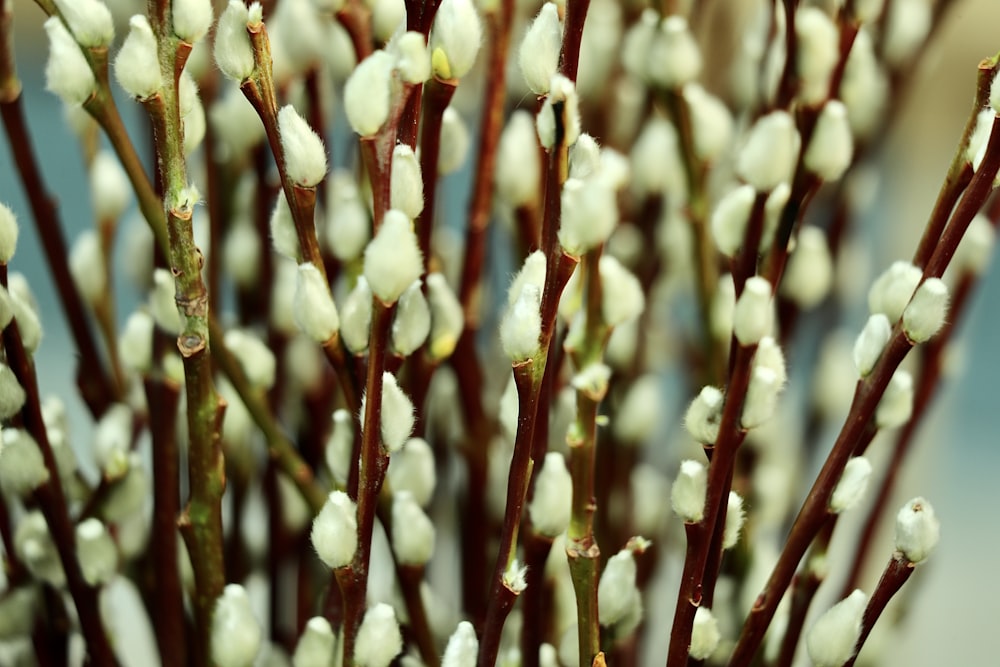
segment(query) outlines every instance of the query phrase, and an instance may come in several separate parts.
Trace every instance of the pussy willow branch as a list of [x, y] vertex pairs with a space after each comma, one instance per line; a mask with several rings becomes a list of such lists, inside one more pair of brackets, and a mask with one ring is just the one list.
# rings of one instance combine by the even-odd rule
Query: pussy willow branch
[[156, 0], [150, 0], [148, 10], [157, 43], [163, 85], [160, 92], [144, 102], [153, 124], [159, 170], [164, 188], [163, 206], [166, 213], [170, 268], [175, 280], [176, 302], [183, 326], [176, 343], [184, 366], [187, 405], [189, 498], [178, 522], [190, 554], [195, 576], [194, 606], [198, 639], [195, 651], [206, 662], [211, 654], [210, 630], [215, 603], [222, 593], [225, 583], [221, 506], [225, 485], [225, 474], [220, 435], [224, 404], [215, 391], [209, 344], [209, 319], [207, 291], [201, 275], [203, 256], [194, 241], [192, 225], [192, 205], [185, 194], [188, 185], [183, 147], [183, 129], [180, 118], [178, 94], [179, 77], [192, 46], [177, 39], [163, 7], [158, 8]]
[[47, 190], [33, 149], [22, 105], [21, 86], [16, 74], [12, 40], [13, 15], [8, 0], [0, 0], [0, 113], [19, 177], [28, 199], [50, 271], [59, 296], [59, 300], [78, 351], [79, 365], [77, 381], [82, 396], [92, 415], [99, 417], [111, 403], [120, 399], [121, 389], [103, 366], [96, 342], [80, 297], [70, 273], [67, 260], [68, 254], [54, 198]]
[[[2, 337], [7, 356], [7, 363], [28, 397], [21, 411], [24, 428], [38, 444], [49, 477], [32, 492], [32, 498], [44, 515], [66, 577], [67, 584], [73, 600], [90, 659], [95, 666], [112, 666], [117, 664], [103, 627], [98, 604], [98, 589], [85, 582], [76, 553], [75, 529], [70, 518], [56, 463], [42, 415], [34, 361], [23, 347], [16, 318], [3, 330]], [[7, 288], [7, 264], [0, 264], [0, 284]]]
[[[871, 374], [859, 381], [848, 417], [821, 471], [795, 520], [787, 542], [767, 583], [747, 618], [730, 662], [730, 667], [743, 667], [751, 661], [775, 612], [777, 604], [790, 582], [798, 563], [822, 525], [822, 516], [849, 457], [853, 454], [892, 376], [912, 345], [898, 325]], [[991, 191], [1000, 165], [1000, 118], [996, 118], [983, 161], [960, 201], [924, 271], [924, 277], [941, 277], [972, 219], [983, 205]]]
[[144, 379], [146, 400], [149, 407], [149, 425], [152, 442], [153, 470], [153, 514], [151, 531], [151, 555], [157, 583], [153, 587], [152, 619], [162, 664], [186, 664], [186, 646], [183, 598], [183, 590], [177, 558], [178, 552], [177, 520], [180, 513], [180, 463], [175, 427], [181, 389], [173, 382], [164, 378], [148, 378]]
[[440, 152], [441, 131], [443, 115], [455, 92], [458, 82], [441, 80], [434, 77], [424, 85], [422, 123], [420, 146], [420, 163], [424, 187], [424, 206], [414, 223], [424, 261], [424, 273], [427, 273], [431, 257], [431, 237], [435, 219], [435, 210], [438, 179], [438, 160]]
[[895, 553], [887, 565], [867, 605], [862, 618], [861, 633], [856, 643], [854, 655], [845, 663], [843, 667], [853, 667], [860, 651], [863, 647], [871, 631], [889, 602], [892, 598], [902, 587], [913, 573], [915, 565], [899, 553]]

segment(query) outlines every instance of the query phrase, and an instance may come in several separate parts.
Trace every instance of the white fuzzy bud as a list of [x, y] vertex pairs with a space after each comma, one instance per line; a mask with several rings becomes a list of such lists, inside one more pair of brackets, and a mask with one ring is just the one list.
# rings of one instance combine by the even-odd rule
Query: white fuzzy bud
[[538, 14], [527, 29], [518, 54], [518, 63], [530, 90], [538, 96], [548, 94], [552, 77], [557, 73], [562, 42], [562, 25], [559, 18], [558, 9], [554, 2], [546, 2], [541, 8]]
[[720, 158], [729, 147], [733, 129], [733, 117], [726, 105], [720, 99], [709, 93], [700, 85], [694, 83], [689, 83], [683, 87], [683, 97], [689, 108], [692, 126], [694, 153], [702, 161], [710, 163]]
[[548, 452], [536, 478], [533, 496], [528, 508], [533, 527], [539, 534], [549, 537], [554, 537], [564, 532], [569, 524], [572, 506], [573, 487], [572, 480], [563, 455], [557, 452]]
[[710, 221], [711, 230], [717, 246], [722, 253], [728, 256], [733, 256], [743, 243], [746, 229], [756, 195], [755, 189], [750, 185], [745, 184], [728, 192], [718, 203], [712, 213]]
[[768, 192], [790, 179], [798, 157], [801, 141], [792, 118], [786, 111], [775, 111], [758, 119], [751, 129], [745, 144], [737, 156], [736, 171], [740, 178], [760, 192]]
[[118, 566], [118, 553], [115, 544], [103, 523], [95, 518], [90, 518], [76, 526], [76, 552], [84, 579], [90, 586], [98, 586], [109, 582], [115, 574]]
[[546, 261], [544, 253], [537, 249], [526, 257], [521, 268], [512, 281], [507, 291], [507, 305], [512, 306], [519, 298], [523, 289], [527, 285], [533, 285], [540, 290], [544, 287], [546, 276]]
[[790, 257], [780, 289], [781, 293], [803, 309], [810, 309], [819, 304], [828, 294], [833, 281], [834, 270], [833, 261], [825, 233], [817, 227], [811, 225], [802, 227], [797, 237], [795, 247]]
[[669, 494], [670, 483], [666, 476], [662, 474], [654, 467], [645, 463], [640, 463], [632, 469], [630, 476], [630, 495], [632, 499], [630, 518], [635, 529], [645, 534], [658, 535], [666, 528], [670, 510], [666, 502], [650, 502], [651, 498], [667, 498]]
[[472, 0], [442, 0], [438, 8], [430, 37], [432, 67], [434, 75], [445, 80], [459, 79], [467, 75], [474, 63], [480, 48], [482, 37], [482, 25]]
[[637, 569], [633, 553], [628, 549], [624, 549], [609, 558], [600, 578], [598, 588], [599, 616], [601, 625], [608, 627], [626, 619], [636, 605], [641, 605], [641, 596], [636, 586]]
[[215, 603], [210, 637], [212, 662], [221, 667], [248, 667], [254, 663], [262, 642], [262, 631], [259, 623], [254, 616], [246, 590], [238, 584], [228, 584]]
[[109, 47], [113, 41], [114, 35], [113, 17], [105, 3], [100, 0], [56, 0], [55, 4], [80, 46], [87, 48]]
[[899, 369], [894, 373], [883, 394], [876, 409], [875, 420], [879, 429], [891, 429], [901, 427], [909, 421], [912, 415], [914, 395], [914, 384], [912, 376], [909, 372]]
[[420, 438], [410, 438], [400, 450], [394, 453], [387, 474], [388, 484], [393, 494], [408, 493], [420, 507], [427, 507], [432, 497], [436, 481], [436, 473], [434, 455], [428, 443]]
[[321, 616], [315, 616], [308, 621], [302, 634], [299, 639], [292, 657], [292, 667], [327, 667], [333, 663], [336, 637], [328, 621]]
[[846, 465], [839, 481], [832, 494], [829, 504], [829, 510], [836, 515], [851, 509], [858, 504], [863, 497], [867, 489], [872, 471], [872, 466], [866, 457], [858, 456], [850, 459]]
[[660, 19], [658, 12], [648, 8], [641, 14], [639, 19], [628, 30], [624, 36], [622, 47], [622, 62], [626, 71], [631, 77], [646, 82], [649, 78], [650, 52], [654, 38], [657, 37]]
[[343, 491], [333, 491], [313, 521], [310, 536], [313, 547], [321, 560], [331, 569], [340, 568], [352, 563], [357, 547], [357, 511], [355, 503]]
[[615, 191], [603, 184], [571, 178], [564, 184], [561, 195], [562, 211], [558, 236], [560, 244], [567, 253], [579, 257], [589, 250], [607, 241], [619, 220], [619, 215]]
[[426, 299], [423, 294], [420, 281], [417, 280], [400, 296], [391, 329], [391, 339], [393, 351], [400, 356], [407, 357], [419, 348], [427, 338], [431, 325], [431, 313]]
[[141, 100], [146, 99], [154, 95], [160, 90], [162, 83], [158, 59], [156, 38], [147, 18], [143, 15], [136, 15], [130, 18], [130, 30], [114, 61], [115, 75], [120, 85], [131, 97]]
[[665, 88], [678, 89], [699, 76], [702, 66], [702, 57], [697, 43], [690, 30], [686, 19], [678, 15], [671, 15], [663, 20], [651, 41], [646, 71], [648, 76], [653, 83]]
[[14, 212], [0, 201], [0, 264], [8, 264], [12, 258], [15, 252], [19, 233], [19, 229]]
[[0, 364], [0, 420], [6, 421], [19, 412], [23, 406], [26, 400], [26, 394], [13, 372], [6, 364]]
[[760, 252], [766, 252], [770, 247], [780, 219], [791, 196], [791, 186], [787, 183], [782, 183], [769, 193], [765, 206], [765, 215], [763, 231], [760, 244]]
[[645, 307], [645, 295], [637, 277], [612, 256], [605, 255], [599, 259], [599, 270], [602, 286], [602, 318], [607, 326], [615, 327], [636, 318], [642, 313]]
[[740, 494], [734, 491], [730, 491], [727, 502], [727, 508], [722, 545], [724, 549], [731, 549], [738, 543], [741, 531], [745, 521], [746, 516], [743, 499]]
[[44, 26], [50, 43], [49, 54], [45, 70], [46, 88], [60, 97], [64, 103], [71, 106], [80, 105], [87, 101], [95, 91], [97, 86], [95, 77], [79, 45], [58, 17], [53, 16], [46, 20]]
[[825, 181], [835, 181], [840, 179], [850, 165], [853, 157], [853, 140], [846, 108], [839, 100], [830, 100], [824, 106], [817, 120], [813, 135], [803, 157], [803, 161], [805, 168]]
[[690, 657], [696, 660], [704, 660], [710, 657], [720, 643], [721, 635], [717, 621], [709, 608], [700, 606], [696, 611], [693, 623], [689, 651]]
[[982, 275], [988, 266], [993, 253], [996, 233], [989, 219], [983, 214], [978, 214], [972, 220], [958, 247], [950, 265], [957, 271], [969, 273], [976, 276]]
[[[37, 309], [37, 302], [25, 277], [21, 273], [9, 273], [8, 293], [10, 297], [10, 310], [18, 324], [24, 349], [30, 354], [34, 354], [37, 350], [42, 338], [42, 330]], [[8, 324], [10, 320], [8, 316], [7, 320]]]
[[192, 44], [199, 41], [208, 31], [214, 18], [211, 0], [172, 0], [172, 22], [174, 34], [183, 41]]
[[373, 299], [371, 290], [364, 277], [359, 277], [356, 285], [344, 302], [341, 311], [341, 336], [348, 349], [355, 354], [363, 353], [368, 348], [372, 315]]
[[497, 193], [500, 199], [515, 208], [538, 201], [541, 179], [541, 168], [533, 119], [528, 111], [518, 110], [512, 113], [500, 137], [497, 153], [495, 178]]
[[764, 336], [769, 334], [773, 318], [772, 307], [772, 292], [770, 283], [762, 277], [757, 276], [749, 278], [746, 282], [742, 293], [736, 303], [733, 322], [734, 334], [738, 341], [744, 346], [756, 345]]
[[685, 414], [684, 424], [689, 433], [699, 442], [705, 444], [712, 444], [717, 439], [724, 400], [723, 394], [718, 388], [711, 386], [705, 386], [690, 404]]
[[766, 336], [759, 341], [757, 349], [754, 356], [753, 363], [753, 368], [766, 368], [774, 373], [779, 384], [783, 385], [788, 380], [786, 361], [782, 350], [772, 336]]
[[133, 431], [133, 411], [125, 404], [117, 403], [108, 408], [97, 423], [93, 435], [93, 450], [95, 459], [105, 478], [112, 480], [121, 478], [128, 470]]
[[417, 218], [424, 209], [424, 190], [423, 179], [420, 164], [412, 148], [406, 144], [396, 144], [393, 153], [390, 184], [391, 196], [390, 195], [391, 208], [400, 210], [411, 219]]
[[0, 331], [6, 328], [15, 316], [14, 309], [14, 299], [5, 287], [0, 284]]
[[569, 178], [574, 179], [585, 180], [594, 175], [600, 169], [601, 150], [600, 146], [590, 134], [583, 133], [569, 151]]
[[915, 343], [925, 342], [935, 335], [944, 324], [948, 313], [949, 299], [949, 293], [947, 285], [939, 278], [929, 278], [918, 287], [911, 300], [903, 312], [903, 329], [909, 339]]
[[386, 212], [383, 222], [376, 235], [366, 248], [364, 255], [364, 275], [374, 295], [387, 305], [395, 303], [403, 292], [423, 273], [423, 258], [409, 218], [403, 213], [394, 209]]
[[854, 16], [859, 23], [867, 23], [875, 21], [881, 17], [884, 8], [885, 0], [856, 0], [853, 4]]
[[[569, 146], [573, 145], [579, 137], [581, 130], [581, 125], [578, 96], [573, 82], [561, 74], [555, 74], [551, 80], [549, 93], [544, 102], [536, 118], [536, 128], [541, 145], [547, 150], [551, 150], [556, 147], [557, 138], [561, 139], [560, 145]], [[562, 137], [557, 137], [556, 132], [557, 125], [562, 129]], [[557, 120], [556, 114], [561, 111], [560, 116]]]
[[404, 0], [365, 0], [365, 4], [371, 7], [372, 13], [372, 33], [378, 43], [388, 42], [401, 27], [405, 28], [406, 8]]
[[779, 395], [783, 387], [783, 383], [775, 371], [767, 367], [758, 365], [753, 368], [742, 408], [741, 419], [741, 426], [746, 429], [756, 428], [769, 420], [774, 413]]
[[158, 268], [154, 270], [153, 279], [154, 285], [149, 297], [149, 303], [150, 311], [158, 327], [171, 334], [179, 334], [181, 330], [181, 321], [175, 300], [176, 290], [175, 282], [169, 271], [165, 269]]
[[395, 43], [395, 48], [398, 54], [397, 67], [401, 80], [407, 83], [422, 84], [431, 77], [431, 68], [430, 51], [422, 33], [415, 31], [408, 31], [399, 36]]
[[123, 363], [127, 367], [137, 372], [142, 373], [148, 372], [152, 365], [152, 344], [155, 322], [149, 314], [143, 311], [136, 311], [130, 315], [118, 340], [119, 354]]
[[897, 514], [895, 530], [895, 548], [905, 558], [912, 563], [919, 563], [925, 560], [937, 545], [940, 537], [940, 524], [931, 505], [921, 497], [917, 497], [906, 503]]
[[322, 140], [318, 135], [291, 105], [285, 105], [278, 113], [278, 121], [284, 164], [289, 178], [298, 185], [307, 188], [316, 186], [325, 176], [327, 168], [326, 152]]
[[341, 487], [346, 487], [352, 463], [351, 457], [354, 438], [353, 418], [347, 410], [339, 409], [332, 414], [333, 427], [327, 440], [324, 452], [324, 459], [337, 485]]
[[654, 433], [661, 422], [659, 410], [664, 403], [661, 378], [654, 374], [646, 374], [630, 384], [618, 408], [617, 416], [611, 424], [616, 438], [626, 443], [638, 444], [646, 442]]
[[14, 534], [14, 543], [15, 553], [33, 576], [57, 588], [63, 587], [66, 579], [59, 555], [48, 528], [45, 518], [39, 510], [30, 510], [19, 521]]
[[89, 178], [91, 195], [95, 216], [98, 221], [114, 221], [118, 219], [128, 206], [132, 198], [132, 189], [127, 177], [116, 156], [107, 150], [100, 150], [95, 156], [91, 164]]
[[854, 343], [853, 352], [854, 362], [860, 376], [865, 377], [870, 374], [881, 355], [891, 335], [891, 326], [887, 317], [883, 314], [878, 313], [869, 317], [865, 326]]
[[235, 357], [240, 364], [249, 383], [255, 387], [263, 389], [269, 389], [275, 384], [277, 363], [273, 352], [259, 336], [247, 330], [231, 329], [224, 334], [224, 344]]
[[885, 18], [883, 53], [887, 63], [894, 68], [903, 66], [915, 57], [918, 49], [925, 42], [933, 23], [933, 8], [930, 0], [894, 0], [889, 6]]
[[230, 0], [226, 8], [220, 16], [216, 28], [214, 47], [214, 58], [219, 68], [226, 77], [239, 83], [250, 77], [255, 67], [254, 54], [247, 29], [250, 18], [248, 7], [240, 0]]
[[451, 355], [465, 326], [465, 317], [461, 304], [442, 273], [431, 273], [426, 277], [427, 289], [427, 299], [430, 307], [431, 323], [429, 345], [429, 352], [433, 359], [444, 359]]
[[[402, 391], [397, 382], [395, 376], [388, 372], [383, 372], [383, 379], [381, 414], [381, 424], [380, 428], [382, 443], [387, 451], [391, 453], [399, 450], [405, 443], [411, 434], [414, 426], [414, 407], [409, 397]], [[364, 412], [364, 400], [361, 411]]]
[[388, 667], [394, 659], [403, 649], [403, 641], [393, 608], [389, 604], [379, 603], [367, 610], [357, 633], [354, 656], [354, 663], [360, 667]]
[[437, 171], [439, 175], [446, 175], [457, 171], [465, 162], [471, 141], [468, 128], [458, 111], [450, 106], [443, 112], [440, 141], [440, 150], [438, 160]]
[[68, 264], [77, 290], [82, 298], [89, 306], [93, 307], [107, 299], [107, 277], [105, 259], [97, 233], [93, 229], [83, 231], [78, 237], [71, 248]]
[[361, 254], [371, 237], [371, 223], [368, 212], [361, 200], [353, 176], [343, 171], [336, 171], [331, 174], [327, 220], [324, 239], [327, 247], [336, 258], [344, 262], [352, 260]]
[[478, 640], [476, 636], [474, 627], [467, 621], [461, 621], [449, 639], [441, 663], [441, 667], [475, 667], [478, 651]]
[[295, 321], [301, 331], [314, 341], [324, 343], [332, 338], [340, 328], [339, 316], [328, 285], [319, 270], [310, 263], [299, 264], [294, 302], [294, 313]]
[[689, 459], [682, 462], [678, 474], [671, 489], [671, 502], [674, 512], [686, 523], [697, 523], [703, 520], [707, 488], [707, 469], [701, 462]]
[[537, 285], [528, 283], [523, 286], [515, 301], [508, 309], [501, 322], [500, 329], [501, 345], [506, 355], [515, 363], [531, 359], [539, 353], [542, 321], [540, 312], [541, 290]]
[[421, 566], [427, 563], [433, 555], [435, 540], [435, 530], [432, 522], [408, 491], [394, 492], [392, 508], [391, 538], [393, 551], [399, 564]]
[[523, 566], [517, 559], [513, 559], [503, 574], [502, 580], [505, 587], [506, 587], [516, 595], [518, 595], [525, 590], [527, 586], [526, 582], [527, 566]]
[[837, 27], [824, 11], [816, 7], [801, 7], [795, 14], [794, 21], [797, 40], [796, 67], [802, 89], [800, 94], [804, 101], [815, 104], [827, 98], [829, 92], [829, 79], [840, 58], [840, 35]]
[[872, 36], [867, 28], [862, 27], [857, 36], [848, 58], [840, 91], [840, 96], [848, 109], [850, 124], [855, 136], [859, 138], [868, 138], [879, 126], [884, 116], [884, 111], [888, 102], [890, 86], [888, 77], [879, 58], [876, 54]]
[[128, 455], [127, 469], [123, 477], [112, 487], [101, 517], [108, 523], [120, 523], [135, 516], [146, 504], [151, 493], [151, 482], [149, 474], [143, 467], [142, 460], [138, 453], [134, 452]]
[[356, 133], [364, 137], [374, 136], [386, 121], [390, 112], [393, 68], [395, 58], [384, 50], [376, 50], [356, 66], [345, 84], [344, 95], [345, 113], [350, 124]]
[[829, 609], [819, 618], [806, 635], [806, 647], [815, 667], [840, 667], [854, 655], [856, 643], [860, 635], [862, 619], [867, 602], [867, 597], [861, 590], [855, 590], [846, 598]]
[[5, 428], [0, 436], [0, 488], [5, 493], [20, 497], [26, 496], [39, 486], [49, 480], [50, 475], [37, 442], [25, 430]]

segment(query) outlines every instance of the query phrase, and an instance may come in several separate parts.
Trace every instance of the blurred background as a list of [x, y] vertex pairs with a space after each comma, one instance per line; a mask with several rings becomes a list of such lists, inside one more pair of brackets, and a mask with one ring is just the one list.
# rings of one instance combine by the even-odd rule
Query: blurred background
[[[1000, 483], [1000, 392], [997, 385], [1000, 357], [1000, 270], [995, 266], [985, 277], [964, 326], [949, 385], [933, 408], [892, 507], [921, 494], [933, 504], [942, 523], [942, 540], [937, 551], [907, 584], [914, 611], [901, 620], [881, 663], [887, 667], [953, 664], [995, 666], [1000, 655], [1000, 577], [993, 558], [1000, 549]], [[957, 0], [929, 53], [925, 55], [897, 124], [891, 128], [879, 181], [871, 184], [876, 193], [871, 218], [876, 272], [893, 260], [910, 257], [970, 109], [978, 61], [1000, 50], [1000, 3], [995, 0]], [[44, 90], [44, 66], [47, 42], [41, 29], [42, 12], [30, 0], [14, 0], [16, 55], [32, 139], [50, 190], [57, 195], [68, 242], [91, 223], [89, 195], [76, 139], [65, 124], [59, 99]], [[11, 268], [26, 275], [40, 305], [45, 336], [36, 358], [43, 393], [59, 394], [68, 406], [76, 444], [89, 443], [89, 419], [73, 390], [74, 354], [44, 263], [6, 139], [0, 141], [0, 199], [19, 215], [22, 236]], [[119, 316], [129, 313], [139, 293], [128, 285], [119, 285]], [[875, 550], [888, 558], [892, 545], [891, 526], [887, 524]], [[121, 110], [134, 127], [140, 127], [138, 106], [123, 100]], [[851, 548], [852, 530], [839, 530], [839, 549]], [[122, 14], [140, 11], [145, 3], [116, 0], [113, 4], [133, 7]], [[877, 573], [868, 578], [870, 592]]]

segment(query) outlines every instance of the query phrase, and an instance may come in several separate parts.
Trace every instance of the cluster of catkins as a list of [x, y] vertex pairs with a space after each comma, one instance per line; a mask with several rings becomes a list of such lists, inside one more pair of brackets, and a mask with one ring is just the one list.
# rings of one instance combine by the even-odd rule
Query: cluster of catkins
[[[149, 3], [167, 18], [136, 14], [116, 51], [112, 11], [100, 0], [41, 0], [50, 47], [46, 85], [62, 99], [87, 155], [95, 226], [77, 236], [66, 265], [97, 326], [121, 394], [98, 416], [89, 452], [100, 479], [92, 481], [60, 399], [39, 403], [46, 443], [33, 436], [24, 416], [38, 397], [15, 364], [0, 366], [0, 486], [12, 535], [3, 542], [24, 568], [0, 597], [0, 642], [10, 659], [30, 664], [38, 616], [55, 604], [41, 592], [67, 590], [67, 563], [103, 595], [103, 626], [124, 663], [153, 664], [157, 647], [133, 577], [149, 546], [152, 488], [145, 433], [152, 412], [143, 381], [192, 382], [172, 340], [186, 340], [195, 314], [176, 272], [154, 262], [157, 233], [133, 225], [123, 274], [146, 298], [121, 324], [116, 320], [111, 242], [145, 176], [126, 160], [128, 136], [111, 121], [107, 63], [121, 88], [143, 105], [162, 99], [179, 120], [181, 153], [172, 164], [156, 135], [168, 214], [194, 209], [194, 232], [212, 296], [214, 384], [227, 409], [217, 431], [225, 456], [224, 536], [227, 557], [246, 550], [213, 597], [204, 659], [223, 667], [266, 665], [576, 665], [724, 660], [749, 642], [739, 628], [781, 553], [807, 465], [805, 422], [860, 417], [876, 432], [899, 428], [913, 417], [915, 377], [893, 366], [867, 416], [850, 400], [855, 388], [878, 382], [897, 337], [911, 347], [935, 337], [948, 320], [949, 285], [918, 262], [897, 261], [866, 292], [870, 316], [858, 335], [834, 330], [821, 344], [812, 379], [803, 372], [813, 345], [797, 345], [795, 318], [817, 312], [836, 317], [857, 299], [860, 246], [831, 212], [850, 218], [865, 205], [858, 165], [875, 149], [902, 80], [931, 34], [937, 5], [930, 0], [715, 3], [708, 2], [303, 0]], [[809, 624], [803, 643], [815, 665], [835, 667], [852, 661], [885, 603], [857, 589]], [[25, 279], [11, 272], [18, 226], [11, 211], [0, 205], [0, 325], [18, 324], [4, 346], [35, 355], [41, 340], [40, 315]], [[909, 571], [933, 550], [940, 529], [929, 502], [916, 497], [897, 513], [894, 559]], [[873, 467], [859, 446], [832, 466], [835, 483], [811, 496], [827, 519], [861, 504]], [[982, 272], [993, 244], [992, 221], [975, 217], [951, 263], [957, 276]], [[958, 159], [973, 173], [983, 164], [1000, 101], [998, 89], [974, 122]], [[60, 542], [38, 491], [58, 478], [75, 531], [74, 549]], [[195, 605], [208, 578], [177, 541], [185, 600]], [[487, 179], [485, 200], [474, 195], [466, 230], [460, 173]], [[201, 412], [182, 392], [176, 432], [182, 444]], [[764, 652], [778, 660], [787, 618], [779, 615]], [[821, 544], [799, 574], [826, 577]], [[499, 89], [499, 103], [475, 125], [476, 104]], [[110, 137], [112, 149], [96, 148], [94, 119]], [[475, 229], [476, 212], [496, 221]], [[732, 36], [717, 55], [705, 47]], [[181, 490], [201, 479], [180, 474]], [[224, 212], [212, 230], [209, 209]]]

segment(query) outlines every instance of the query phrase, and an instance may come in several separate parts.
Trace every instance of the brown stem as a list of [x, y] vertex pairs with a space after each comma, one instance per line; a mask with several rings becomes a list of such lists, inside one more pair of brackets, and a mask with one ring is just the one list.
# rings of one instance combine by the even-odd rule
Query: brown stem
[[427, 667], [439, 667], [439, 653], [428, 620], [421, 594], [421, 587], [424, 577], [425, 566], [403, 565], [398, 565], [397, 570], [401, 590], [409, 618], [411, 630], [422, 660]]
[[[112, 666], [117, 664], [103, 627], [98, 606], [98, 590], [85, 581], [76, 556], [75, 533], [68, 511], [55, 460], [42, 416], [37, 381], [33, 361], [23, 348], [17, 322], [13, 319], [3, 331], [2, 337], [7, 356], [7, 362], [27, 396], [21, 415], [24, 426], [38, 444], [50, 477], [33, 491], [32, 496], [45, 517], [67, 579], [68, 588], [73, 599], [90, 658], [94, 665]], [[0, 284], [7, 285], [6, 264], [0, 266]]]
[[861, 633], [856, 643], [854, 655], [845, 663], [843, 667], [853, 667], [860, 651], [863, 647], [872, 629], [890, 600], [902, 587], [913, 573], [915, 565], [897, 552], [889, 561], [875, 590], [869, 600], [863, 616]]
[[457, 87], [457, 81], [445, 81], [433, 78], [424, 85], [424, 109], [422, 118], [420, 166], [424, 184], [424, 207], [414, 222], [420, 248], [424, 258], [424, 272], [427, 272], [431, 256], [431, 238], [434, 222], [437, 182], [437, 166], [439, 157], [442, 119]]
[[522, 667], [539, 667], [540, 649], [545, 640], [548, 621], [546, 613], [551, 607], [549, 603], [551, 592], [545, 585], [545, 565], [552, 546], [552, 539], [529, 530], [525, 536], [524, 545], [526, 571], [522, 607], [522, 624], [520, 648], [522, 659]]
[[10, 31], [13, 22], [9, 7], [0, 12], [0, 114], [11, 148], [16, 169], [29, 202], [50, 271], [58, 293], [60, 302], [78, 351], [79, 364], [77, 383], [84, 401], [95, 418], [101, 416], [111, 403], [120, 400], [121, 389], [108, 374], [101, 361], [101, 356], [84, 308], [70, 273], [67, 261], [68, 254], [54, 198], [47, 191], [31, 142], [23, 111], [20, 83], [16, 77]]
[[830, 516], [813, 546], [804, 571], [800, 570], [792, 585], [791, 606], [786, 629], [782, 641], [778, 657], [773, 667], [791, 667], [810, 606], [818, 589], [824, 580], [823, 568], [809, 567], [808, 563], [814, 559], [825, 559], [830, 540], [837, 517]]
[[343, 664], [349, 667], [354, 665], [354, 647], [357, 631], [363, 618], [367, 601], [368, 570], [370, 557], [371, 542], [379, 495], [388, 465], [388, 456], [381, 442], [381, 403], [388, 336], [391, 324], [394, 307], [385, 305], [377, 298], [373, 298], [373, 311], [370, 337], [368, 367], [365, 393], [366, 397], [362, 428], [362, 439], [357, 507], [358, 546], [350, 568], [350, 584], [344, 591], [345, 603], [344, 648]]
[[179, 386], [170, 381], [147, 378], [144, 383], [149, 413], [153, 460], [153, 483], [154, 501], [151, 534], [151, 554], [157, 582], [153, 588], [152, 620], [163, 664], [186, 664], [186, 650], [183, 597], [183, 591], [177, 559], [178, 549], [177, 521], [180, 513], [179, 456], [175, 431], [176, 417], [180, 394]]
[[745, 622], [730, 662], [730, 667], [745, 667], [753, 659], [780, 600], [790, 583], [799, 562], [825, 521], [829, 499], [841, 476], [848, 460], [854, 453], [859, 442], [863, 440], [875, 411], [888, 383], [912, 345], [901, 331], [896, 329], [871, 374], [859, 381], [849, 414], [834, 445], [801, 508], [793, 524], [790, 534], [767, 583], [755, 602]]

